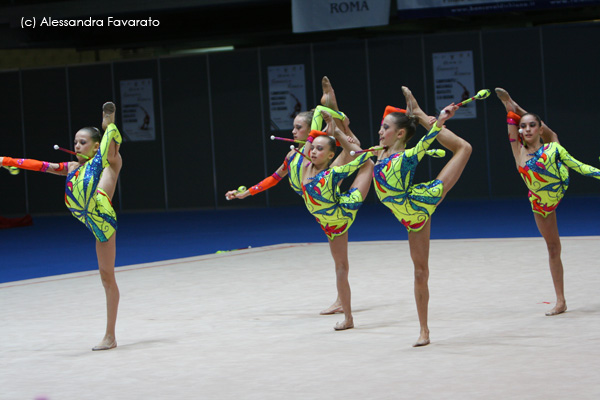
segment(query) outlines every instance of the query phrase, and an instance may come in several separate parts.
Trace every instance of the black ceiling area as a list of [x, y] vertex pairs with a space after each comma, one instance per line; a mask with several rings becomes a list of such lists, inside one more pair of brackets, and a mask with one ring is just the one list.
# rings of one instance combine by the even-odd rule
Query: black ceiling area
[[[573, 6], [491, 14], [454, 17], [443, 16], [414, 19], [401, 19], [396, 11], [397, 0], [391, 0], [390, 22], [388, 26], [295, 34], [292, 30], [292, 9], [291, 0], [153, 0], [146, 1], [88, 0], [47, 1], [33, 0], [3, 0], [0, 7], [0, 49], [72, 48], [82, 50], [114, 48], [127, 49], [158, 47], [169, 49], [227, 46], [242, 48], [337, 40], [345, 38], [367, 38], [390, 35], [523, 27], [594, 20], [600, 17], [600, 2], [570, 0]], [[159, 21], [159, 26], [143, 27], [54, 27], [50, 29], [40, 29], [22, 28], [23, 18], [77, 18], [86, 19], [109, 18], [119, 19]]]

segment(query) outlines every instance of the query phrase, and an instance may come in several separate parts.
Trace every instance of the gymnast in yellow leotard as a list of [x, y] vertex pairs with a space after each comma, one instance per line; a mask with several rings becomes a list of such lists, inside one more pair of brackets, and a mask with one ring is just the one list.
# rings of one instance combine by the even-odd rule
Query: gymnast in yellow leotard
[[[249, 196], [253, 196], [270, 188], [278, 184], [284, 177], [288, 176], [289, 183], [293, 191], [299, 195], [302, 195], [301, 182], [294, 178], [298, 175], [289, 173], [298, 169], [298, 165], [299, 155], [293, 151], [289, 151], [280, 167], [271, 175], [254, 185], [245, 190], [231, 190], [226, 192], [225, 196], [228, 200], [239, 199], [243, 199]], [[300, 113], [294, 118], [292, 134], [294, 140], [305, 142], [311, 130], [311, 123], [313, 116], [313, 111], [306, 111]]]
[[[409, 89], [403, 86], [402, 90], [407, 102], [407, 110], [394, 111], [387, 108], [379, 131], [380, 145], [387, 147], [379, 152], [374, 170], [374, 181], [376, 193], [383, 204], [387, 206], [408, 231], [409, 246], [414, 266], [414, 290], [420, 326], [420, 335], [414, 346], [422, 346], [431, 343], [428, 325], [428, 311], [429, 291], [428, 287], [429, 267], [429, 249], [431, 216], [439, 204], [457, 182], [470, 156], [472, 149], [468, 143], [454, 134], [443, 125], [455, 112], [458, 107], [453, 104], [446, 107], [437, 119], [428, 116], [421, 110]], [[419, 162], [427, 152], [429, 147], [435, 139], [452, 152], [453, 156], [434, 180], [425, 183], [413, 184], [414, 173]], [[430, 131], [412, 148], [407, 148], [407, 143], [415, 133], [419, 123]]]
[[547, 245], [549, 256], [549, 263], [557, 300], [555, 306], [545, 314], [551, 316], [563, 313], [567, 308], [564, 292], [564, 270], [561, 258], [561, 245], [556, 216], [556, 209], [564, 196], [569, 184], [569, 168], [585, 176], [600, 179], [600, 170], [596, 168], [580, 162], [571, 156], [564, 147], [559, 144], [557, 134], [541, 121], [539, 116], [529, 113], [517, 104], [503, 88], [496, 88], [496, 92], [499, 98], [503, 103], [507, 112], [508, 137], [516, 164], [517, 169], [529, 190], [528, 196], [537, 226]]
[[119, 299], [119, 292], [114, 273], [116, 250], [116, 214], [111, 204], [122, 163], [119, 151], [121, 136], [114, 123], [116, 109], [114, 103], [106, 103], [103, 107], [103, 117], [102, 126], [105, 131], [104, 136], [97, 128], [89, 127], [80, 129], [76, 134], [74, 148], [77, 155], [77, 161], [58, 163], [53, 163], [29, 159], [14, 159], [7, 157], [0, 157], [0, 165], [67, 176], [65, 195], [65, 203], [72, 214], [84, 224], [96, 238], [96, 251], [101, 279], [105, 290], [107, 305], [107, 324], [104, 339], [92, 350], [107, 350], [117, 346], [115, 331]]
[[[330, 112], [338, 119], [340, 126], [345, 117], [343, 113], [339, 112], [333, 88], [327, 76], [322, 78], [322, 86], [323, 94], [321, 100], [322, 105], [318, 106], [315, 110], [307, 111], [299, 113], [294, 119], [293, 124], [292, 136], [294, 140], [304, 143], [307, 139], [311, 130], [322, 130], [323, 122], [320, 111], [323, 110]], [[302, 196], [302, 185], [299, 176], [299, 154], [295, 151], [289, 151], [280, 167], [275, 172], [258, 183], [244, 190], [230, 190], [225, 194], [226, 200], [241, 199], [255, 195], [269, 189], [278, 184], [281, 180], [287, 176], [290, 186], [295, 193]], [[303, 150], [303, 145], [300, 145], [301, 151]]]
[[[322, 115], [327, 125], [327, 134], [321, 134], [313, 130], [304, 148], [299, 178], [303, 184], [303, 198], [309, 212], [314, 216], [328, 238], [330, 249], [335, 265], [338, 296], [336, 301], [325, 313], [329, 314], [340, 311], [344, 313], [344, 321], [335, 325], [334, 330], [346, 330], [354, 327], [351, 305], [351, 293], [348, 278], [349, 267], [348, 254], [348, 230], [352, 224], [357, 212], [369, 190], [372, 177], [373, 163], [369, 158], [373, 154], [365, 153], [348, 162], [353, 157], [348, 154], [352, 150], [361, 150], [355, 142], [353, 134], [347, 135], [334, 123], [334, 117], [329, 112], [322, 110]], [[358, 170], [350, 189], [342, 194], [338, 186], [342, 180], [347, 178]], [[337, 140], [343, 149], [342, 154], [334, 160]]]
[[[120, 146], [122, 139], [120, 133], [112, 122], [106, 129], [95, 155], [92, 159], [80, 165], [74, 169], [70, 168], [67, 177], [65, 196], [65, 203], [72, 215], [82, 222], [94, 235], [99, 242], [107, 242], [117, 229], [117, 218], [110, 198], [107, 193], [102, 187], [98, 187], [104, 170], [110, 164], [108, 160], [110, 146], [113, 141]], [[100, 132], [95, 128], [84, 128], [92, 136], [99, 136]]]

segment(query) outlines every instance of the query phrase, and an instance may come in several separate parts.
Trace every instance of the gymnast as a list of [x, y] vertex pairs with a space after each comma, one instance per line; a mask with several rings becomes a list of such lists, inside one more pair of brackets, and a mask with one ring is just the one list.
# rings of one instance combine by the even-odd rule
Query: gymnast
[[[322, 92], [321, 105], [310, 111], [303, 112], [297, 115], [294, 121], [293, 140], [301, 143], [300, 152], [292, 150], [287, 154], [282, 165], [270, 176], [248, 189], [236, 190], [231, 190], [226, 193], [227, 200], [240, 199], [259, 193], [276, 185], [287, 175], [291, 187], [299, 196], [303, 196], [302, 185], [300, 155], [304, 149], [304, 145], [311, 131], [321, 132], [324, 121], [322, 111], [333, 117], [336, 125], [346, 133], [349, 141], [359, 146], [360, 142], [349, 128], [349, 120], [339, 109], [334, 89], [326, 75], [322, 79]], [[332, 305], [321, 311], [319, 315], [328, 315], [342, 312], [341, 300], [338, 296]], [[349, 163], [352, 159], [347, 152], [343, 152], [337, 157], [341, 157], [339, 164]]]
[[[337, 308], [344, 313], [344, 321], [335, 325], [334, 330], [346, 330], [354, 327], [351, 306], [351, 293], [348, 277], [349, 268], [348, 253], [348, 230], [352, 224], [357, 212], [368, 192], [372, 178], [373, 163], [369, 158], [373, 155], [367, 151], [349, 163], [342, 165], [351, 150], [361, 150], [353, 139], [353, 135], [348, 136], [333, 122], [334, 118], [329, 112], [322, 110], [322, 116], [327, 124], [327, 132], [312, 131], [303, 150], [300, 173], [303, 186], [303, 199], [309, 212], [314, 216], [328, 238], [329, 246], [335, 265], [338, 298], [332, 307]], [[358, 172], [348, 192], [341, 193], [339, 183], [357, 170]], [[340, 144], [343, 150], [341, 155], [334, 160], [336, 153], [336, 140]], [[334, 310], [327, 313], [333, 314]]]
[[[284, 177], [288, 176], [289, 184], [296, 194], [302, 196], [302, 184], [299, 179], [300, 175], [297, 170], [300, 168], [299, 161], [300, 155], [295, 151], [291, 150], [286, 156], [283, 163], [273, 174], [247, 189], [237, 190], [230, 190], [225, 194], [226, 200], [243, 199], [251, 195], [253, 196], [270, 188], [278, 184]], [[322, 119], [320, 112], [314, 113], [315, 110], [300, 112], [294, 119], [292, 132], [293, 140], [302, 144], [306, 141], [311, 130], [322, 130]], [[322, 87], [323, 93], [321, 102], [326, 108], [319, 106], [318, 110], [323, 109], [336, 112], [332, 114], [337, 115], [339, 122], [345, 116], [339, 112], [335, 93], [329, 80], [326, 76], [322, 78]], [[290, 174], [290, 171], [295, 171], [295, 173]]]
[[564, 292], [564, 272], [561, 257], [561, 244], [557, 224], [556, 209], [564, 196], [569, 184], [568, 167], [585, 176], [600, 179], [600, 170], [576, 160], [558, 142], [558, 136], [543, 123], [538, 115], [527, 112], [516, 103], [503, 88], [495, 88], [497, 95], [505, 107], [507, 114], [508, 137], [516, 164], [517, 169], [529, 190], [528, 195], [538, 230], [545, 240], [549, 256], [549, 265], [557, 300], [554, 307], [545, 313], [548, 317], [566, 312], [567, 308]]
[[[437, 120], [427, 116], [420, 108], [409, 89], [403, 86], [403, 93], [407, 101], [407, 111], [388, 106], [379, 131], [380, 144], [388, 148], [379, 152], [374, 170], [375, 190], [381, 202], [388, 207], [408, 231], [409, 248], [414, 265], [414, 291], [420, 327], [420, 335], [413, 347], [429, 345], [430, 341], [430, 334], [428, 326], [428, 311], [429, 291], [428, 287], [430, 234], [431, 217], [436, 208], [459, 179], [472, 151], [470, 144], [444, 127], [444, 123], [453, 116], [458, 107], [454, 103], [444, 108]], [[434, 180], [424, 183], [412, 184], [416, 167], [436, 137], [444, 147], [453, 152], [453, 156]], [[429, 128], [429, 132], [413, 148], [407, 149], [406, 145], [415, 133], [418, 123]]]
[[66, 176], [65, 203], [70, 212], [88, 228], [96, 239], [96, 252], [101, 279], [105, 290], [107, 306], [107, 323], [105, 335], [101, 342], [91, 349], [95, 351], [112, 349], [117, 346], [115, 328], [120, 294], [115, 277], [116, 238], [117, 220], [111, 201], [114, 194], [118, 177], [122, 164], [119, 148], [122, 140], [121, 135], [114, 123], [116, 109], [114, 103], [108, 102], [103, 105], [102, 129], [105, 131], [104, 136], [96, 127], [86, 127], [79, 130], [75, 136], [74, 146], [77, 161], [57, 163], [46, 162], [30, 159], [15, 159], [8, 157], [0, 157], [0, 165]]

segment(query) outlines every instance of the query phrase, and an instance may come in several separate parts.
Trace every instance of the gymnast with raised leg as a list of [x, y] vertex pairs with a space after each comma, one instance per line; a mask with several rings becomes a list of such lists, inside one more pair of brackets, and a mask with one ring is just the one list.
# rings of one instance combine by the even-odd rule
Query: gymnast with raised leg
[[[288, 176], [289, 183], [294, 192], [301, 196], [302, 194], [302, 185], [299, 179], [299, 155], [296, 151], [290, 150], [286, 156], [283, 163], [273, 174], [247, 189], [242, 186], [240, 188], [226, 192], [225, 196], [227, 200], [239, 199], [243, 199], [249, 196], [253, 196], [270, 188], [278, 184], [284, 177]], [[322, 130], [322, 118], [318, 111], [315, 116], [315, 110], [301, 112], [295, 117], [293, 122], [292, 139], [276, 138], [273, 135], [272, 139], [277, 139], [291, 141], [301, 144], [301, 150], [311, 131], [312, 130]], [[325, 108], [320, 106], [316, 109], [320, 111], [321, 109], [337, 111], [338, 119], [341, 121], [344, 116], [338, 111], [335, 93], [329, 80], [326, 76], [322, 78], [322, 88], [323, 92], [321, 103]]]
[[[453, 116], [458, 107], [454, 103], [444, 108], [437, 119], [429, 117], [421, 110], [409, 89], [403, 86], [403, 92], [407, 102], [407, 111], [387, 107], [379, 132], [380, 144], [388, 148], [379, 152], [374, 170], [375, 190], [381, 202], [388, 207], [407, 230], [411, 257], [414, 264], [414, 291], [420, 327], [420, 335], [414, 347], [430, 344], [430, 332], [428, 326], [428, 313], [429, 291], [428, 287], [430, 235], [431, 216], [437, 207], [457, 182], [469, 160], [472, 149], [470, 144], [444, 127], [444, 123]], [[454, 153], [452, 157], [433, 181], [417, 184], [412, 183], [416, 167], [436, 138], [445, 147]], [[429, 132], [412, 148], [406, 148], [408, 142], [415, 133], [419, 123], [429, 128]]]
[[[351, 292], [348, 277], [349, 272], [348, 249], [348, 231], [354, 220], [357, 212], [368, 193], [372, 178], [373, 162], [369, 159], [372, 155], [369, 151], [362, 154], [349, 163], [342, 165], [347, 153], [353, 150], [360, 150], [359, 146], [334, 123], [332, 115], [326, 111], [321, 111], [327, 126], [327, 132], [320, 135], [313, 131], [306, 144], [301, 159], [301, 175], [303, 187], [303, 199], [308, 210], [315, 218], [328, 238], [330, 251], [334, 261], [339, 305], [344, 314], [344, 321], [335, 325], [334, 330], [346, 330], [354, 327], [351, 305]], [[353, 183], [347, 192], [341, 193], [339, 183], [358, 170]], [[345, 153], [334, 160], [336, 153], [336, 139]]]
[[102, 126], [104, 136], [96, 127], [84, 127], [75, 134], [74, 147], [77, 161], [54, 163], [28, 159], [15, 159], [8, 157], [0, 157], [0, 165], [66, 176], [65, 203], [70, 212], [88, 228], [96, 239], [96, 252], [101, 279], [105, 290], [107, 309], [107, 324], [104, 338], [92, 350], [107, 350], [117, 347], [115, 331], [119, 299], [120, 295], [115, 276], [116, 239], [117, 219], [111, 201], [115, 191], [117, 181], [122, 164], [119, 148], [122, 140], [121, 135], [114, 123], [116, 107], [112, 102], [104, 103]]
[[569, 184], [568, 167], [585, 176], [600, 179], [600, 170], [576, 160], [558, 142], [558, 136], [543, 123], [538, 115], [527, 112], [516, 103], [504, 89], [496, 87], [496, 92], [505, 107], [507, 114], [508, 136], [517, 169], [529, 190], [528, 195], [538, 230], [546, 242], [549, 258], [550, 270], [556, 295], [556, 305], [545, 314], [549, 317], [566, 312], [567, 308], [564, 292], [564, 272], [561, 256], [561, 243], [557, 224], [556, 209], [564, 196]]
[[[291, 187], [299, 196], [303, 196], [300, 155], [304, 150], [304, 145], [312, 131], [312, 139], [317, 135], [321, 134], [324, 122], [322, 112], [327, 113], [335, 122], [338, 127], [348, 134], [347, 139], [354, 144], [361, 145], [359, 141], [349, 128], [349, 119], [339, 110], [335, 92], [328, 77], [324, 76], [322, 80], [322, 92], [321, 105], [310, 111], [302, 112], [295, 117], [292, 131], [293, 139], [276, 138], [282, 140], [293, 141], [300, 144], [300, 151], [291, 150], [286, 156], [283, 163], [273, 174], [247, 189], [241, 186], [241, 190], [230, 190], [225, 195], [228, 200], [241, 199], [258, 194], [278, 184], [287, 175]], [[332, 305], [321, 311], [320, 315], [328, 315], [342, 312], [341, 300], [338, 296]], [[353, 159], [346, 152], [342, 152], [338, 157], [344, 157], [338, 164], [347, 163]]]
[[[273, 174], [247, 189], [241, 187], [242, 190], [230, 190], [225, 194], [226, 200], [243, 199], [251, 195], [253, 196], [270, 188], [278, 184], [284, 177], [288, 176], [290, 170], [299, 169], [298, 161], [300, 157], [295, 151], [290, 150], [286, 156], [283, 163]], [[306, 140], [310, 132], [313, 115], [313, 111], [306, 111], [298, 114], [293, 121], [292, 140], [303, 144]], [[301, 183], [293, 179], [299, 174], [291, 174], [289, 177], [289, 183], [291, 187], [298, 195], [302, 195]]]

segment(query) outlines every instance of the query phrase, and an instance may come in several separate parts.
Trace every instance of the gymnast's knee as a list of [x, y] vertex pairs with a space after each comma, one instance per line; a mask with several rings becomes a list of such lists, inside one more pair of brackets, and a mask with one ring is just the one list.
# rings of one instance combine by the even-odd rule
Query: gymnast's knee
[[461, 138], [460, 145], [458, 150], [469, 156], [472, 154], [472, 145], [468, 142], [465, 140]]
[[415, 265], [414, 277], [415, 283], [420, 284], [426, 284], [428, 281], [429, 275], [429, 271], [427, 267], [425, 266], [419, 266]]
[[561, 253], [561, 246], [560, 242], [556, 242], [552, 241], [554, 242], [549, 242], [547, 243], [547, 247], [550, 259], [551, 258], [555, 258], [560, 257]]

